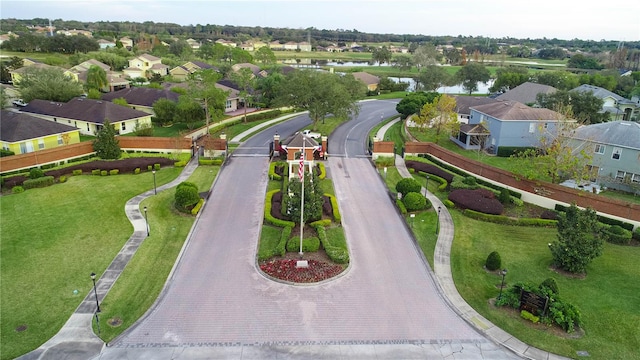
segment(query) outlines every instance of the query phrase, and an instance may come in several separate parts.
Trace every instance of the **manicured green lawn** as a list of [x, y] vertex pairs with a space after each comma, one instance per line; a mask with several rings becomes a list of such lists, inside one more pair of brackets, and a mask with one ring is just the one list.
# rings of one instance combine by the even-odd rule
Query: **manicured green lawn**
[[[153, 136], [158, 137], [175, 137], [180, 135], [184, 135], [201, 127], [205, 125], [204, 120], [199, 122], [195, 123], [192, 129], [189, 129], [185, 123], [174, 123], [173, 125], [165, 127], [159, 126], [154, 125], [153, 132]], [[133, 133], [132, 136], [136, 136]]]
[[[196, 217], [180, 213], [174, 209], [173, 204], [175, 191], [173, 187], [147, 199], [140, 204], [141, 208], [147, 205], [150, 230], [150, 237], [144, 241], [114, 286], [101, 304], [100, 326], [101, 330], [101, 337], [105, 342], [109, 342], [137, 321], [150, 307], [154, 303], [161, 291]], [[199, 166], [187, 181], [191, 182], [197, 185], [200, 192], [207, 191], [211, 186], [220, 167], [214, 166]], [[121, 325], [115, 327], [108, 324], [109, 320], [117, 318], [122, 321]], [[94, 332], [98, 332], [94, 321]]]
[[[640, 321], [640, 268], [638, 264], [640, 257], [640, 248], [605, 244], [604, 255], [594, 260], [588, 268], [588, 274], [585, 279], [570, 278], [560, 275], [549, 269], [552, 258], [547, 244], [556, 238], [556, 229], [505, 226], [477, 221], [463, 216], [457, 211], [452, 211], [455, 225], [455, 238], [451, 253], [451, 260], [453, 275], [458, 291], [472, 307], [499, 327], [523, 341], [536, 347], [569, 357], [576, 357], [576, 351], [588, 351], [593, 359], [639, 359], [640, 333], [637, 328]], [[497, 297], [501, 277], [486, 272], [482, 267], [489, 253], [495, 250], [501, 254], [504, 269], [508, 269], [506, 280], [509, 285], [519, 281], [539, 283], [550, 276], [558, 282], [561, 297], [577, 306], [582, 313], [584, 336], [578, 339], [572, 339], [555, 336], [551, 331], [534, 329], [525, 321], [489, 304], [488, 299]]]
[[[54, 335], [69, 317], [92, 287], [90, 272], [102, 273], [131, 234], [132, 228], [124, 212], [125, 202], [134, 196], [150, 189], [153, 185], [152, 173], [142, 173], [138, 175], [96, 176], [72, 176], [64, 183], [45, 188], [28, 190], [21, 194], [0, 196], [2, 237], [0, 261], [1, 277], [0, 298], [2, 359], [13, 358], [36, 348]], [[175, 178], [182, 168], [164, 168], [156, 173], [157, 184], [161, 185]], [[25, 325], [27, 329], [17, 333], [16, 328]]]

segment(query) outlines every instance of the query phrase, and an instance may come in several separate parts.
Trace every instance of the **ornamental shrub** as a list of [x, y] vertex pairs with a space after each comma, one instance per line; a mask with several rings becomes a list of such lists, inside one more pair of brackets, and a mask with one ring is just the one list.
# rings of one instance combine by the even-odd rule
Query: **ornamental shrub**
[[106, 170], [102, 170], [101, 172], [100, 170], [100, 175], [102, 176], [106, 176], [108, 175], [108, 171]]
[[450, 185], [450, 188], [455, 190], [456, 189], [467, 189], [471, 190], [479, 188], [479, 185], [475, 182], [475, 178], [471, 177], [454, 176], [453, 180]]
[[148, 165], [147, 167], [147, 171], [151, 171], [152, 169], [152, 165]]
[[559, 295], [559, 291], [557, 283], [554, 278], [547, 278], [541, 283], [539, 287], [542, 289], [545, 288], [551, 291], [554, 295]]
[[[320, 240], [316, 237], [311, 237], [307, 238], [303, 238], [302, 247], [302, 252], [315, 252], [319, 250]], [[296, 252], [300, 251], [300, 242], [299, 238], [294, 236], [288, 239], [287, 243], [286, 248], [288, 252]]]
[[510, 203], [511, 202], [511, 198], [509, 190], [505, 188], [502, 188], [501, 192], [500, 190], [499, 200], [501, 203], [505, 205]]
[[196, 205], [192, 208], [191, 213], [193, 215], [197, 215], [200, 210], [202, 207], [204, 203], [204, 199], [200, 199]]
[[52, 176], [46, 176], [38, 178], [25, 180], [22, 185], [25, 189], [29, 189], [46, 187], [54, 184], [55, 182], [54, 177]]
[[100, 175], [101, 171], [98, 169], [93, 169], [91, 173], [93, 174], [91, 175]]
[[398, 206], [400, 213], [404, 215], [405, 214], [407, 213], [407, 210], [402, 200], [401, 199], [397, 199], [396, 201], [396, 205]]
[[12, 194], [17, 194], [22, 193], [26, 190], [21, 186], [14, 186], [11, 191], [12, 191]]
[[498, 252], [496, 251], [492, 251], [488, 256], [485, 263], [485, 268], [486, 266], [487, 270], [494, 271], [500, 269], [502, 265], [501, 262], [501, 258]]
[[59, 183], [65, 183], [67, 181], [67, 177], [65, 175], [61, 175], [59, 178]]
[[609, 227], [602, 230], [602, 234], [604, 235], [604, 239], [608, 242], [616, 244], [620, 244], [625, 245], [629, 244], [632, 238], [632, 232], [625, 229], [618, 225], [614, 225]]
[[113, 169], [109, 171], [109, 175], [118, 175], [119, 171], [118, 169]]
[[38, 168], [34, 168], [30, 170], [29, 175], [29, 179], [36, 179], [45, 176], [44, 172], [42, 169]]
[[427, 205], [427, 199], [421, 194], [417, 192], [409, 192], [402, 199], [404, 204], [407, 211], [416, 211], [425, 209]]
[[637, 228], [636, 228], [632, 235], [632, 238], [636, 240], [640, 241], [640, 226]]
[[184, 161], [179, 161], [174, 163], [174, 167], [185, 167], [187, 163], [187, 161], [186, 161], [182, 160]]
[[537, 323], [540, 321], [540, 317], [536, 316], [525, 310], [522, 310], [521, 312], [521, 316], [523, 319], [532, 321], [533, 323]]
[[419, 193], [421, 190], [422, 186], [415, 179], [411, 178], [402, 178], [396, 185], [396, 191], [402, 194], [403, 197], [407, 195], [408, 193], [412, 192]]
[[135, 168], [134, 170], [134, 174], [140, 174], [141, 171], [140, 168]]
[[153, 165], [154, 170], [160, 170], [161, 166], [159, 163], [157, 163]]
[[75, 169], [77, 170], [73, 170], [73, 175], [75, 176], [82, 175], [82, 170], [80, 169]]
[[191, 211], [192, 207], [196, 205], [200, 199], [198, 192], [197, 186], [192, 183], [184, 182], [179, 184], [176, 188], [175, 197], [175, 205], [177, 209], [183, 212]]

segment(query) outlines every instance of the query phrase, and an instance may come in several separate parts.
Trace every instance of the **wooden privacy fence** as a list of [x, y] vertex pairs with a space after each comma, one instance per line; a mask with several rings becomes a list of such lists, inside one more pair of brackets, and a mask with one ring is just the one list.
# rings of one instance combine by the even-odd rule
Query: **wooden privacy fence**
[[405, 144], [405, 154], [413, 155], [422, 154], [429, 154], [443, 161], [468, 172], [520, 190], [539, 195], [568, 204], [574, 203], [578, 206], [585, 208], [592, 208], [597, 211], [638, 222], [640, 221], [640, 205], [625, 202], [555, 184], [518, 178], [514, 174], [465, 157], [447, 150], [433, 143], [424, 143], [410, 142]]

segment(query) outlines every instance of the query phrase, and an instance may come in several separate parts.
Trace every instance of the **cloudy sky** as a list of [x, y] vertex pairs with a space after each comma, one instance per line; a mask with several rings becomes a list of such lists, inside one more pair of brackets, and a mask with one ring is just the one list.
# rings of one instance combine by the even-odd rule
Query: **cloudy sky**
[[481, 36], [496, 38], [504, 37], [523, 38], [545, 38], [598, 40], [640, 41], [640, 0], [608, 3], [594, 0], [573, 1], [559, 0], [522, 1], [518, 0], [348, 0], [341, 1], [331, 0], [249, 1], [190, 0], [176, 1], [154, 0], [18, 0], [0, 0], [0, 17], [21, 19], [44, 18], [85, 21], [147, 21], [176, 23], [181, 25], [198, 24], [237, 25], [290, 28], [345, 29], [374, 33]]

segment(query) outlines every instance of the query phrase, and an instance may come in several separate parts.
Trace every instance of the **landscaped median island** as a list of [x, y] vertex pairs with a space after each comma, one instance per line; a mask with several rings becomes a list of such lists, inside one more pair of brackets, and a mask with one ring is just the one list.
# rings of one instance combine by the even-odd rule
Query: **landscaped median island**
[[[324, 163], [318, 162], [304, 177], [304, 223], [302, 231], [302, 245], [300, 241], [301, 230], [300, 226], [302, 182], [297, 177], [289, 179], [288, 164], [283, 161], [275, 161], [270, 164], [269, 182], [265, 205], [265, 224], [262, 229], [257, 258], [260, 270], [269, 277], [289, 283], [316, 283], [337, 276], [347, 268], [349, 261], [349, 253], [341, 223], [341, 219], [331, 180], [325, 178]], [[299, 260], [307, 261], [300, 267]], [[302, 258], [299, 253], [301, 249], [303, 253]]]
[[[451, 253], [451, 268], [457, 290], [469, 305], [498, 327], [529, 345], [560, 355], [575, 358], [587, 352], [592, 359], [637, 359], [640, 340], [637, 325], [640, 321], [637, 299], [640, 292], [640, 283], [636, 281], [640, 273], [637, 263], [640, 258], [640, 230], [630, 232], [628, 223], [592, 214], [590, 210], [578, 211], [575, 206], [546, 209], [524, 203], [518, 194], [484, 182], [430, 158], [407, 157], [406, 165], [413, 177], [443, 201], [454, 222], [455, 233]], [[437, 221], [436, 216], [428, 217], [429, 211], [419, 211], [405, 217], [428, 260], [433, 264], [434, 243], [428, 240], [438, 228], [428, 223]], [[395, 168], [388, 168], [384, 176], [390, 191], [395, 192], [401, 180]], [[570, 246], [577, 246], [579, 250], [572, 251]]]

